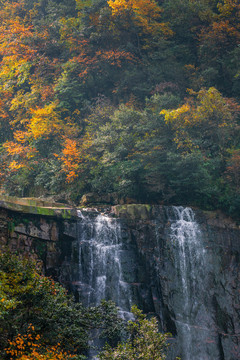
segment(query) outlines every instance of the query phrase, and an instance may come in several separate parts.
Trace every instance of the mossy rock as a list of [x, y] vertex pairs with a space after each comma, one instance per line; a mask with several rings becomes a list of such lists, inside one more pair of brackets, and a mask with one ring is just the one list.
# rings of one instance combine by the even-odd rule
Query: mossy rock
[[152, 209], [151, 205], [143, 204], [126, 204], [124, 205], [118, 205], [114, 206], [114, 211], [117, 216], [132, 219], [132, 220], [136, 219], [147, 220], [151, 218]]
[[73, 217], [77, 217], [77, 212], [75, 208], [66, 207], [62, 204], [46, 202], [39, 199], [29, 198], [21, 198], [1, 196], [0, 199], [0, 207], [10, 210], [27, 214], [31, 214], [38, 215], [53, 217], [58, 217], [66, 219], [69, 219]]

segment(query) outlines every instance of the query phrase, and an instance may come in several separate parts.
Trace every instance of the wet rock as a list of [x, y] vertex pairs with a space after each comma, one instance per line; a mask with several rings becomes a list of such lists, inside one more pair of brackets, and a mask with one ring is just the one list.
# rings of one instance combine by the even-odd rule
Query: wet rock
[[[113, 298], [124, 310], [129, 311], [131, 304], [135, 303], [146, 312], [155, 313], [159, 319], [162, 331], [171, 331], [174, 337], [169, 359], [173, 360], [177, 356], [181, 356], [183, 360], [239, 360], [240, 348], [240, 270], [239, 266], [240, 252], [240, 231], [239, 226], [218, 212], [186, 211], [192, 216], [180, 220], [197, 223], [199, 227], [199, 237], [202, 255], [197, 257], [196, 250], [185, 246], [186, 254], [185, 264], [180, 265], [179, 259], [184, 255], [174, 233], [180, 235], [177, 224], [176, 209], [159, 205], [153, 206], [142, 204], [126, 204], [113, 206], [101, 204], [112, 204], [115, 200], [108, 196], [104, 199], [99, 197], [99, 205], [93, 208], [85, 208], [80, 211], [63, 207], [49, 209], [40, 204], [34, 203], [34, 199], [28, 199], [28, 204], [6, 200], [1, 202], [0, 217], [0, 246], [6, 245], [13, 250], [37, 253], [43, 262], [46, 274], [52, 275], [74, 293], [78, 299], [87, 302], [88, 297], [100, 301], [101, 294], [95, 294], [99, 286], [107, 298]], [[98, 252], [105, 260], [106, 274], [101, 273], [103, 264], [99, 261], [96, 269], [94, 263]], [[181, 275], [185, 265], [187, 280], [189, 292], [183, 292], [183, 281]], [[95, 195], [91, 194], [86, 199], [86, 203], [94, 198], [96, 203]], [[192, 231], [190, 226], [183, 230], [183, 234]], [[95, 250], [91, 249], [95, 241]], [[104, 276], [110, 278], [107, 283]], [[121, 287], [115, 285], [121, 281]]]

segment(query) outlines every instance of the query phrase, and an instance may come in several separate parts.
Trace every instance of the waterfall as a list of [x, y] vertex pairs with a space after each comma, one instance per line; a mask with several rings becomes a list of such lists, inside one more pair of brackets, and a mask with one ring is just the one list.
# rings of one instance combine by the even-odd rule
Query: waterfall
[[[218, 336], [212, 310], [212, 300], [211, 289], [207, 291], [212, 280], [209, 275], [214, 267], [212, 256], [205, 249], [203, 233], [195, 217], [194, 211], [187, 207], [163, 207], [154, 219], [146, 222], [142, 221], [137, 231], [133, 228], [129, 233], [124, 221], [109, 214], [103, 214], [93, 209], [78, 211], [77, 234], [77, 239], [73, 242], [72, 253], [73, 274], [72, 279], [80, 302], [87, 306], [96, 306], [104, 299], [114, 301], [118, 307], [122, 317], [128, 320], [132, 318], [130, 311], [132, 303], [136, 304], [147, 312], [157, 311], [163, 329], [172, 329], [177, 339], [168, 359], [174, 360], [178, 355], [183, 360], [198, 360], [221, 359], [218, 348]], [[91, 359], [95, 359], [96, 352], [93, 351]], [[154, 271], [147, 264], [154, 264]]]
[[[121, 263], [123, 258], [124, 246], [122, 239], [122, 231], [119, 219], [116, 219], [106, 214], [102, 214], [95, 210], [93, 211], [82, 211], [78, 210], [77, 237], [77, 245], [76, 254], [78, 254], [78, 261], [77, 259], [78, 268], [75, 272], [75, 290], [77, 290], [79, 301], [86, 306], [96, 306], [100, 304], [102, 299], [111, 300], [118, 306], [119, 314], [125, 320], [133, 319], [133, 315], [130, 311], [132, 306], [130, 285], [125, 281]], [[97, 354], [103, 346], [104, 342], [98, 338], [98, 332], [93, 332], [94, 339], [89, 343], [88, 359], [94, 360], [98, 359]]]
[[96, 212], [95, 216], [85, 215], [80, 211], [78, 211], [78, 247], [79, 259], [78, 280], [77, 278], [79, 298], [81, 302], [88, 306], [94, 306], [99, 305], [102, 299], [110, 300], [114, 301], [119, 308], [120, 314], [125, 318], [131, 317], [130, 313], [131, 307], [131, 293], [130, 286], [124, 280], [121, 262], [121, 257], [123, 249], [123, 245], [121, 237], [121, 228], [119, 220], [104, 214]]
[[206, 285], [207, 279], [207, 266], [205, 256], [205, 249], [202, 242], [202, 236], [200, 228], [195, 220], [195, 216], [193, 210], [189, 208], [177, 207], [172, 207], [169, 215], [170, 227], [170, 239], [173, 247], [175, 274], [175, 282], [178, 283], [178, 293], [175, 298], [174, 303], [176, 317], [175, 321], [177, 329], [181, 351], [181, 356], [182, 360], [207, 360], [209, 355], [206, 347], [204, 348], [205, 339], [211, 327], [204, 321], [207, 317], [207, 310], [204, 306], [204, 300], [202, 296], [203, 290]]
[[189, 208], [177, 207], [173, 207], [175, 219], [171, 221], [171, 240], [177, 248], [179, 252], [176, 261], [179, 272], [181, 284], [182, 284], [182, 291], [185, 301], [183, 310], [186, 316], [190, 316], [191, 310], [191, 300], [197, 296], [199, 276], [199, 271], [204, 265], [204, 254], [205, 250], [201, 243], [201, 231], [195, 219], [193, 210]]

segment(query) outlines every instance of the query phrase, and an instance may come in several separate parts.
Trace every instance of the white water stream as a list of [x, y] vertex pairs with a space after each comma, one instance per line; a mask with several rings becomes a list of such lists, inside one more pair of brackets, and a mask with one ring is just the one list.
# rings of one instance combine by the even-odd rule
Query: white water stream
[[[173, 284], [172, 305], [174, 313], [174, 321], [180, 346], [181, 360], [209, 360], [209, 351], [201, 345], [206, 342], [207, 333], [212, 324], [207, 313], [202, 295], [207, 281], [207, 267], [201, 231], [192, 209], [181, 207], [170, 207], [168, 217], [169, 225], [170, 249], [173, 265], [171, 272], [172, 279], [168, 279]], [[126, 320], [132, 317], [130, 311], [132, 303], [131, 286], [126, 282], [121, 263], [124, 261], [124, 242], [122, 238], [120, 220], [101, 213], [89, 214], [85, 215], [78, 210], [78, 277], [77, 281], [78, 285], [79, 300], [87, 306], [94, 306], [99, 304], [102, 299], [113, 300], [119, 308], [122, 315]], [[160, 250], [160, 241], [156, 227], [156, 239]], [[159, 253], [159, 260], [162, 255]]]
[[130, 316], [131, 302], [131, 293], [128, 285], [124, 280], [121, 263], [121, 256], [123, 245], [121, 239], [121, 229], [119, 220], [99, 213], [95, 218], [83, 215], [79, 210], [78, 213], [79, 217], [78, 230], [79, 252], [79, 279], [81, 283], [80, 291], [80, 295], [87, 306], [92, 306], [99, 305], [102, 299], [114, 301], [119, 308], [122, 315], [126, 318]]
[[180, 287], [179, 293], [182, 298], [177, 303], [178, 310], [177, 312], [176, 323], [180, 340], [182, 344], [182, 360], [201, 360], [206, 359], [205, 356], [196, 358], [192, 355], [195, 353], [194, 346], [196, 345], [195, 338], [195, 329], [192, 323], [192, 319], [196, 317], [196, 314], [202, 306], [201, 299], [201, 290], [204, 286], [205, 250], [202, 243], [200, 227], [195, 220], [195, 216], [193, 211], [191, 208], [173, 207], [173, 216], [170, 220], [171, 224], [170, 235], [171, 240], [175, 248], [174, 255], [175, 266]]

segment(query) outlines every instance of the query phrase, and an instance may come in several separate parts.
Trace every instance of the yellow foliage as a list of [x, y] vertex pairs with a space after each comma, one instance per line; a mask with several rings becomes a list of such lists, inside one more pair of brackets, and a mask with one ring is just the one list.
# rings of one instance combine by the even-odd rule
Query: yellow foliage
[[180, 108], [173, 110], [163, 110], [159, 113], [162, 114], [165, 116], [165, 121], [167, 124], [170, 123], [174, 124], [176, 120], [180, 121], [180, 116], [185, 124], [186, 126], [189, 122], [189, 121], [184, 115], [189, 112], [190, 108], [191, 107], [187, 104], [185, 104], [180, 107]]
[[179, 148], [191, 149], [199, 147], [194, 145], [190, 135], [191, 129], [196, 128], [203, 128], [204, 133], [208, 132], [210, 137], [214, 138], [217, 132], [224, 128], [234, 126], [234, 120], [233, 113], [234, 107], [222, 97], [218, 90], [212, 87], [207, 90], [202, 88], [198, 93], [190, 90], [190, 94], [196, 96], [195, 100], [192, 98], [188, 99], [187, 102], [177, 109], [171, 110], [162, 110], [160, 114], [164, 115], [166, 124], [170, 124], [175, 132], [175, 136], [174, 140]]
[[13, 160], [14, 161], [10, 162], [9, 167], [9, 169], [14, 171], [19, 170], [19, 169], [24, 167], [24, 164], [22, 163], [18, 163], [17, 161]]
[[142, 28], [143, 33], [148, 34], [155, 35], [160, 32], [162, 35], [169, 36], [174, 33], [169, 29], [168, 24], [160, 22], [162, 10], [158, 5], [156, 1], [152, 0], [109, 0], [108, 4], [112, 11], [112, 15], [115, 16], [126, 14], [131, 16], [134, 23]]
[[133, 11], [137, 14], [142, 17], [144, 16], [147, 17], [154, 19], [158, 19], [161, 15], [162, 11], [155, 1], [149, 0], [109, 0], [108, 3], [109, 5], [112, 9], [113, 14], [118, 14], [118, 13], [126, 10], [129, 11]]
[[236, 21], [239, 15], [240, 11], [240, 5], [239, 0], [223, 0], [223, 2], [221, 1], [218, 2], [217, 6], [220, 13], [220, 17], [224, 18], [228, 18], [231, 16], [235, 17]]
[[31, 109], [32, 117], [28, 126], [28, 130], [31, 136], [35, 139], [42, 137], [47, 137], [51, 134], [54, 133], [55, 135], [62, 131], [63, 125], [56, 111], [56, 104], [52, 103], [49, 105], [44, 106], [46, 107], [41, 108]]

